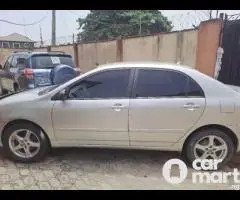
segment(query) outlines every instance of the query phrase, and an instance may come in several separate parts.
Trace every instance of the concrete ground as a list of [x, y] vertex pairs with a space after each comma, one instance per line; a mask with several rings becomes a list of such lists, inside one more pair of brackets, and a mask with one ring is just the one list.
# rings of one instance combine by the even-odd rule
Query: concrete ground
[[[210, 185], [204, 184], [193, 184], [190, 176], [182, 183], [178, 185], [172, 185], [166, 182], [162, 175], [162, 166], [169, 158], [180, 158], [178, 153], [151, 151], [119, 150], [91, 149], [80, 148], [78, 149], [69, 149], [64, 148], [60, 149], [54, 149], [52, 153], [42, 162], [31, 164], [23, 164], [15, 163], [4, 158], [2, 152], [0, 152], [0, 189], [76, 189], [130, 189], [162, 189], [166, 190], [177, 189], [232, 189], [231, 184], [214, 184]], [[239, 167], [238, 164], [240, 159], [237, 157], [224, 169], [229, 170], [233, 167]]]

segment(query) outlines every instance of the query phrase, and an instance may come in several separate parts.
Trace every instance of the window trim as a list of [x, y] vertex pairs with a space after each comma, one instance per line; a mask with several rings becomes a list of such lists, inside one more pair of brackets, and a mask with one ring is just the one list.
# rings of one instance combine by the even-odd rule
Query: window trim
[[[203, 90], [201, 86], [191, 77], [185, 73], [177, 70], [172, 69], [158, 68], [150, 68], [138, 67], [137, 69], [136, 67], [135, 78], [134, 76], [133, 86], [131, 94], [131, 99], [163, 99], [170, 98], [205, 98], [205, 95]], [[160, 71], [158, 70], [164, 71], [168, 71], [177, 73], [182, 75], [186, 77], [187, 79], [187, 84], [185, 90], [185, 96], [171, 96], [153, 97], [136, 97], [136, 88], [139, 77], [139, 73], [141, 70], [156, 71]], [[188, 96], [189, 80], [191, 80], [196, 84], [198, 85], [201, 90], [201, 96]]]
[[12, 58], [11, 63], [9, 69], [12, 69], [17, 68], [17, 62], [15, 66], [13, 66], [13, 62], [16, 57], [17, 59], [21, 56], [17, 55], [13, 55]]
[[[129, 80], [128, 79], [127, 93], [127, 97], [109, 98], [69, 98], [69, 96], [66, 100], [66, 101], [75, 100], [105, 100], [122, 99], [130, 99], [131, 92], [132, 88], [134, 75], [135, 71], [135, 69], [131, 68], [124, 67], [122, 68], [110, 69], [106, 69], [92, 73], [88, 75], [73, 83], [65, 88], [66, 89], [69, 91], [76, 85], [83, 81], [83, 80], [95, 75], [98, 74], [105, 72], [117, 71], [128, 70], [130, 71]], [[56, 98], [59, 92], [51, 98], [53, 99], [51, 100], [60, 100]]]

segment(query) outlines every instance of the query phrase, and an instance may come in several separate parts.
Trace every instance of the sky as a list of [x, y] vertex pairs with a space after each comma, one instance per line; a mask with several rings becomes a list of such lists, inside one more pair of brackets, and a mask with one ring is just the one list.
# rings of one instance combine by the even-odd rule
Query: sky
[[[35, 41], [40, 41], [40, 26], [42, 31], [42, 37], [44, 41], [51, 40], [51, 19], [52, 17], [51, 10], [0, 10], [0, 20], [6, 20], [10, 21], [15, 23], [28, 24], [42, 20], [41, 22], [34, 25], [28, 26], [19, 26], [2, 22], [0, 21], [0, 36], [8, 35], [15, 32], [21, 34], [25, 35], [31, 39]], [[75, 35], [78, 31], [78, 24], [76, 21], [78, 17], [85, 17], [89, 12], [89, 10], [56, 10], [56, 33], [57, 39], [62, 39], [71, 38], [74, 32]], [[199, 21], [206, 20], [208, 17], [208, 10], [199, 10], [161, 10], [164, 16], [171, 20], [174, 26], [174, 30], [178, 30], [188, 28], [193, 28], [191, 24], [198, 25]], [[223, 12], [229, 14], [236, 14], [240, 13], [240, 10], [219, 10], [219, 13]], [[213, 11], [213, 16], [215, 15], [216, 11]]]

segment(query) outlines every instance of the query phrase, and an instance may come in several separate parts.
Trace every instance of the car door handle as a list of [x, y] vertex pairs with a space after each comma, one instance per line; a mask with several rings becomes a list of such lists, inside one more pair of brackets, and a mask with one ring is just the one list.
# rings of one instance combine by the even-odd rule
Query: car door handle
[[125, 106], [121, 104], [116, 104], [112, 106], [112, 109], [118, 112], [122, 110], [120, 109], [123, 109]]
[[200, 105], [196, 104], [185, 104], [183, 107], [190, 110], [193, 110], [200, 107]]
[[124, 108], [125, 106], [121, 104], [115, 104], [111, 107], [114, 109]]

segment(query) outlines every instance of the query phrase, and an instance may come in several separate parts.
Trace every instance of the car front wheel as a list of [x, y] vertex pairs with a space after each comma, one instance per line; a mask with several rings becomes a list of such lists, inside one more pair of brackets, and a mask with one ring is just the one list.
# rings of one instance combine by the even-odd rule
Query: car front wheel
[[3, 147], [3, 149], [7, 156], [12, 159], [16, 161], [25, 162], [32, 162], [37, 161], [43, 158], [47, 153], [50, 147], [49, 143], [45, 135], [41, 130], [41, 129], [34, 125], [26, 123], [18, 123], [20, 124], [15, 124], [9, 127], [4, 131], [2, 139]]
[[218, 165], [218, 169], [222, 168], [225, 165], [230, 161], [233, 156], [235, 152], [235, 147], [233, 142], [231, 138], [224, 132], [220, 130], [216, 129], [204, 129], [206, 130], [201, 130], [192, 135], [189, 139], [186, 145], [186, 147], [184, 153], [186, 159], [189, 165], [192, 166], [193, 161], [197, 159], [201, 159], [201, 160], [205, 159], [212, 160], [222, 160], [222, 162]]

